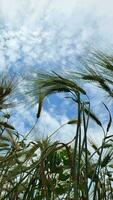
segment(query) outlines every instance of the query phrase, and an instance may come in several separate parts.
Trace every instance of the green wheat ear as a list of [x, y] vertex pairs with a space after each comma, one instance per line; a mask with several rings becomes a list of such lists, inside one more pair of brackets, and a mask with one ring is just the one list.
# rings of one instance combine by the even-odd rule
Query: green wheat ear
[[13, 94], [15, 87], [13, 83], [13, 79], [12, 81], [7, 75], [3, 74], [1, 74], [0, 77], [0, 109], [6, 109], [10, 107], [14, 107], [15, 105], [14, 103], [10, 103], [8, 102], [10, 98], [11, 95]]
[[26, 92], [31, 98], [31, 100], [33, 96], [34, 100], [34, 103], [38, 103], [38, 107], [37, 118], [39, 118], [41, 113], [43, 102], [45, 98], [52, 94], [57, 93], [65, 92], [68, 93], [75, 93], [79, 92], [84, 95], [86, 95], [86, 94], [85, 90], [76, 83], [76, 81], [73, 81], [60, 76], [57, 74], [47, 74], [37, 73], [36, 77], [34, 78], [32, 78], [32, 80], [28, 82], [27, 87], [28, 87], [28, 91]]

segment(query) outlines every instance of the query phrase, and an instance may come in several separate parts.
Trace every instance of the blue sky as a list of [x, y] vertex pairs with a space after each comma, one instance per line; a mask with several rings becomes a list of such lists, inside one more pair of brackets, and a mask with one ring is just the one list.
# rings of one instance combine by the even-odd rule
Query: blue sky
[[[113, 0], [99, 0], [48, 0], [0, 0], [0, 72], [5, 71], [12, 73], [22, 74], [37, 69], [43, 71], [48, 71], [55, 70], [59, 73], [69, 74], [69, 71], [80, 67], [80, 58], [87, 56], [87, 52], [93, 48], [107, 50], [112, 49], [113, 37], [113, 28], [112, 24], [113, 20]], [[49, 98], [46, 102], [44, 106], [41, 118], [38, 123], [36, 128], [38, 128], [39, 132], [37, 137], [50, 133], [60, 126], [61, 123], [65, 123], [69, 118], [75, 116], [74, 107], [67, 100], [63, 100], [63, 95], [57, 95]], [[11, 111], [15, 114], [12, 120], [15, 125], [20, 132], [26, 133], [35, 121], [35, 114], [37, 109], [36, 105], [32, 110], [29, 106], [21, 105], [21, 110], [18, 106], [15, 111]], [[100, 93], [97, 95], [98, 91], [96, 87], [91, 87], [87, 84], [83, 86], [86, 87], [88, 93], [91, 98], [92, 106], [94, 110], [102, 111], [100, 104], [101, 99], [104, 99], [104, 94]], [[73, 127], [66, 126], [62, 130], [62, 134], [56, 135], [56, 138], [65, 141], [70, 140], [70, 133], [74, 134]], [[96, 136], [100, 133], [97, 127]], [[23, 90], [21, 87], [20, 92], [23, 96]], [[106, 116], [101, 115], [104, 121]], [[93, 132], [92, 128], [90, 132]]]

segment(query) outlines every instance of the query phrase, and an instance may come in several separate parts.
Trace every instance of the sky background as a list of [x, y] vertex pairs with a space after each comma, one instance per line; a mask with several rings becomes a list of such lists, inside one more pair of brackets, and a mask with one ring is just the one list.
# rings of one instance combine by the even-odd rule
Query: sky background
[[[37, 70], [50, 72], [52, 70], [59, 72], [57, 73], [69, 74], [69, 70], [74, 70], [80, 67], [80, 59], [85, 57], [89, 51], [94, 48], [112, 52], [113, 37], [113, 1], [111, 0], [66, 0], [0, 0], [0, 72], [6, 71], [12, 74], [16, 73], [19, 76], [26, 74], [30, 71]], [[31, 137], [34, 138], [40, 138], [47, 134], [49, 134], [60, 126], [61, 124], [66, 122], [75, 115], [75, 107], [65, 99], [64, 101], [62, 95], [56, 95], [47, 99], [42, 112], [42, 115]], [[29, 129], [35, 122], [37, 106], [31, 108], [23, 104], [20, 109], [19, 107], [12, 111], [13, 115], [14, 115], [11, 120], [19, 132], [26, 134]], [[92, 104], [92, 108], [100, 113], [100, 116], [104, 122], [107, 121], [106, 116], [104, 116], [102, 110], [105, 108], [100, 105], [101, 100], [106, 101], [103, 93], [98, 91], [97, 87], [92, 87], [88, 84], [84, 85], [91, 99]], [[74, 135], [74, 129], [70, 126], [66, 126], [57, 134], [55, 138], [60, 140], [67, 141]], [[100, 138], [100, 130], [97, 126], [95, 129], [90, 128], [90, 133], [96, 138]], [[22, 87], [20, 90], [21, 95], [25, 95]], [[112, 105], [109, 101], [109, 106], [112, 107]], [[23, 97], [28, 101], [27, 97]], [[38, 134], [36, 134], [36, 130], [38, 130]]]

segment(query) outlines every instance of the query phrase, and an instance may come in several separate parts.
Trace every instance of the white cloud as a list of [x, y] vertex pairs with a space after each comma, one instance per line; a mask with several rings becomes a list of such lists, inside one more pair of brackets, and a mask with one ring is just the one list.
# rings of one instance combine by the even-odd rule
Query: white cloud
[[88, 0], [75, 0], [49, 1], [45, 0], [41, 1], [31, 0], [27, 1], [27, 0], [22, 1], [16, 0], [0, 0], [0, 17], [1, 21], [0, 23], [4, 28], [1, 33], [0, 42], [2, 54], [2, 60], [7, 59], [7, 64], [3, 61], [0, 65], [0, 69], [1, 68], [11, 67], [8, 63], [12, 63], [12, 67], [12, 68], [19, 69], [23, 68], [21, 61], [24, 63], [22, 64], [26, 66], [40, 65], [44, 67], [51, 68], [56, 66], [61, 68], [65, 66], [64, 70], [69, 66], [73, 67], [71, 63], [75, 63], [78, 58], [77, 56], [84, 54], [85, 47], [92, 45], [97, 46], [96, 47], [108, 45], [109, 47], [112, 42], [113, 27], [112, 27], [113, 15], [111, 11], [112, 5], [112, 1], [107, 1], [103, 4], [102, 0], [98, 2], [97, 0], [90, 1]]
[[[113, 19], [113, 14], [112, 10], [113, 4], [112, 0], [103, 1], [91, 0], [51, 0], [53, 1], [43, 0], [38, 1], [36, 0], [0, 0], [0, 67], [0, 71], [7, 69], [12, 69], [15, 71], [26, 71], [34, 66], [43, 70], [49, 70], [54, 68], [60, 71], [75, 68], [78, 64], [78, 58], [84, 54], [86, 47], [94, 46], [98, 48], [100, 47], [105, 48], [106, 44], [110, 46], [113, 41], [112, 37], [113, 33], [113, 29], [112, 25]], [[41, 132], [45, 131], [47, 133], [55, 130], [61, 124], [56, 117], [45, 111], [44, 110], [39, 125]], [[23, 120], [31, 125], [34, 120], [34, 113], [31, 114], [31, 110], [29, 111], [22, 108], [21, 110], [17, 108], [16, 118], [19, 120], [13, 121], [20, 131], [26, 131], [26, 125]], [[58, 135], [59, 138], [70, 138], [70, 133], [71, 131], [73, 136], [73, 128], [66, 126], [61, 131]], [[98, 97], [98, 101], [93, 101], [95, 107], [100, 108], [100, 104], [98, 105], [100, 98], [103, 98], [103, 94]], [[96, 95], [97, 91], [87, 86], [88, 91]], [[63, 121], [67, 120], [67, 116], [62, 116]]]

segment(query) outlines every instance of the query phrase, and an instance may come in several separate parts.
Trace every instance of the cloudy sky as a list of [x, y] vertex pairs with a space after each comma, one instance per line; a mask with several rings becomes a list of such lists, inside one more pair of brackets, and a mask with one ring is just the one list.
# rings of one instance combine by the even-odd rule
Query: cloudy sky
[[[113, 37], [112, 38], [113, 32], [113, 1], [111, 0], [68, 0], [0, 0], [0, 72], [5, 70], [9, 73], [16, 73], [21, 75], [35, 69], [46, 71], [56, 70], [58, 72], [66, 73], [70, 70], [73, 70], [79, 67], [79, 60], [89, 51], [93, 48], [107, 50], [112, 49]], [[37, 125], [39, 136], [49, 134], [57, 128], [63, 123], [67, 122], [69, 118], [74, 116], [74, 108], [67, 100], [63, 100], [62, 96], [57, 95], [49, 98], [44, 106], [41, 118]], [[24, 106], [17, 108], [14, 112], [14, 117], [12, 120], [20, 132], [26, 133], [35, 121], [36, 107], [30, 109], [28, 106], [27, 110]], [[98, 95], [95, 102], [95, 96], [97, 93], [97, 89], [87, 86], [88, 93], [93, 93], [91, 100], [96, 103], [92, 105], [96, 109], [100, 109], [99, 104], [101, 98], [103, 98], [103, 94]], [[62, 134], [59, 133], [56, 137], [65, 140], [70, 139], [70, 132], [74, 135], [73, 127], [65, 126], [62, 130]], [[22, 89], [20, 92], [23, 93]], [[99, 130], [97, 130], [98, 135]]]

